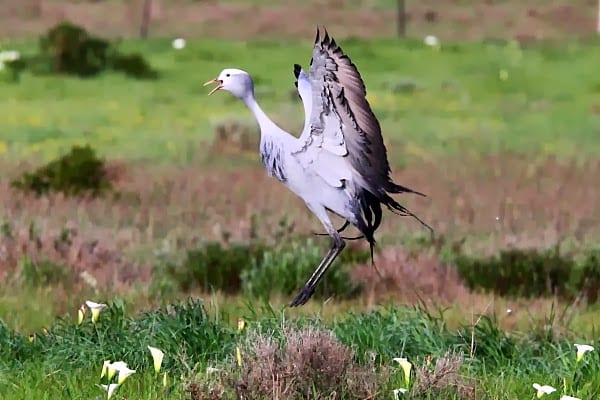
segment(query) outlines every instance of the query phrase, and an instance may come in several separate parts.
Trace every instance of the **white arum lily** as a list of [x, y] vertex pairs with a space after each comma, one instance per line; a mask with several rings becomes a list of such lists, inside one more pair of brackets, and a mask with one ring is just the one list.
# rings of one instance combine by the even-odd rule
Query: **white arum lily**
[[119, 386], [119, 384], [111, 384], [107, 385], [103, 384], [99, 386], [103, 389], [106, 391], [107, 391], [107, 399], [110, 399], [114, 393], [115, 391]]
[[164, 356], [164, 352], [157, 348], [151, 346], [147, 346], [152, 355], [155, 372], [158, 374], [160, 371], [162, 363]]
[[122, 370], [128, 369], [127, 363], [126, 363], [122, 361], [116, 361], [118, 362], [111, 363], [107, 365], [108, 377], [109, 380], [113, 378], [117, 372], [119, 372]]
[[553, 387], [548, 385], [543, 385], [543, 386], [536, 383], [534, 383], [533, 386], [537, 391], [537, 398], [541, 398], [545, 395], [550, 394], [556, 391], [557, 390]]
[[107, 376], [108, 368], [110, 366], [111, 362], [110, 360], [105, 360], [103, 364], [103, 365], [100, 378], [101, 380], [106, 374]]
[[562, 395], [564, 396], [561, 396], [560, 400], [580, 400], [582, 399], [575, 397], [566, 395]]
[[409, 387], [410, 381], [410, 374], [412, 366], [412, 364], [405, 358], [393, 358], [393, 361], [398, 362], [401, 367], [403, 371], [404, 375], [405, 383], [406, 387]]
[[589, 352], [594, 351], [594, 347], [590, 345], [584, 344], [575, 344], [573, 345], [577, 348], [577, 352], [576, 361], [579, 362], [584, 358], [585, 353]]
[[211, 367], [210, 366], [206, 368], [206, 374], [209, 375], [216, 372], [220, 372], [222, 370], [217, 368]]
[[236, 347], [236, 358], [238, 366], [242, 367], [242, 360], [241, 351], [239, 347]]
[[439, 39], [435, 36], [431, 35], [427, 35], [424, 39], [424, 43], [428, 46], [434, 47], [439, 45]]
[[181, 38], [177, 38], [173, 40], [172, 45], [173, 48], [179, 50], [184, 48], [186, 44], [186, 43], [185, 39]]
[[94, 323], [98, 320], [100, 312], [108, 307], [106, 304], [100, 303], [96, 303], [88, 300], [85, 303], [92, 313], [92, 322]]
[[394, 400], [395, 400], [399, 399], [401, 394], [405, 394], [408, 390], [404, 388], [400, 388], [398, 389], [394, 389], [393, 392]]
[[121, 368], [118, 372], [118, 378], [117, 383], [120, 385], [131, 375], [135, 373], [137, 371], [127, 368], [129, 367], [123, 367], [125, 368]]
[[81, 305], [78, 310], [78, 320], [77, 322], [79, 326], [83, 321], [85, 314], [86, 310], [84, 305]]
[[244, 319], [242, 318], [238, 318], [238, 331], [240, 332], [244, 330], [246, 324]]
[[163, 387], [167, 387], [168, 385], [168, 377], [167, 372], [164, 372], [163, 377]]

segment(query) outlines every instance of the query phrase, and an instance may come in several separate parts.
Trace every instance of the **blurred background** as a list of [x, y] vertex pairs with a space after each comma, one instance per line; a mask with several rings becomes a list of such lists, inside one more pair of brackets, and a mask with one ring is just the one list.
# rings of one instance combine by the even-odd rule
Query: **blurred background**
[[323, 229], [300, 200], [266, 174], [258, 156], [259, 131], [252, 117], [239, 100], [220, 92], [208, 98], [202, 84], [227, 67], [243, 68], [254, 77], [257, 98], [269, 116], [290, 133], [302, 130], [303, 110], [294, 86], [293, 63], [309, 66], [316, 25], [325, 26], [357, 66], [367, 86], [368, 99], [382, 127], [395, 181], [429, 195], [425, 198], [398, 195], [398, 200], [435, 228], [433, 239], [415, 221], [386, 213], [377, 237], [376, 274], [364, 243], [353, 241], [327, 276], [313, 303], [297, 313], [312, 312], [326, 301], [325, 316], [345, 310], [368, 309], [390, 302], [411, 304], [420, 301], [448, 306], [451, 321], [463, 321], [465, 306], [474, 312], [513, 313], [500, 322], [509, 327], [526, 325], [531, 312], [547, 310], [555, 303], [576, 306], [575, 326], [585, 327], [598, 320], [596, 302], [600, 293], [600, 190], [600, 61], [597, 0], [430, 0], [310, 0], [306, 1], [120, 0], [0, 0], [0, 283], [0, 317], [18, 331], [35, 330], [78, 306], [81, 298], [125, 296], [135, 311], [188, 296], [217, 296], [226, 308], [239, 309], [247, 299], [269, 298], [275, 304], [284, 305], [303, 284], [328, 247], [328, 239], [311, 235]]

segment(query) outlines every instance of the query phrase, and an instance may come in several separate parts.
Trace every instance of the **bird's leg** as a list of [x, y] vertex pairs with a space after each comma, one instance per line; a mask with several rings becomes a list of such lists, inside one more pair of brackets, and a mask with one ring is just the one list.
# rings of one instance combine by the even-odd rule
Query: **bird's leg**
[[[339, 233], [343, 232], [348, 226], [350, 223], [347, 219], [345, 222], [337, 231]], [[364, 237], [365, 236], [361, 235], [360, 236], [352, 237], [347, 237], [341, 236], [345, 240], [358, 240], [364, 238]], [[320, 233], [312, 232], [314, 235], [319, 236], [329, 236], [329, 233]]]
[[329, 267], [345, 246], [345, 242], [336, 230], [332, 228], [330, 235], [332, 238], [332, 243], [328, 252], [325, 256], [294, 300], [290, 304], [291, 307], [303, 305], [308, 301], [313, 294], [317, 285], [322, 278]]

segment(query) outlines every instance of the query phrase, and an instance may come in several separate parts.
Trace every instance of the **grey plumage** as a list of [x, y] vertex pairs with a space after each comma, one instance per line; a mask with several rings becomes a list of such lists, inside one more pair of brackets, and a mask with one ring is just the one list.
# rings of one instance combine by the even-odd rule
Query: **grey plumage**
[[[305, 113], [304, 129], [298, 139], [280, 128], [267, 117], [254, 98], [253, 82], [249, 74], [239, 69], [226, 69], [213, 81], [219, 84], [211, 93], [219, 89], [227, 90], [243, 101], [254, 114], [261, 130], [260, 154], [269, 175], [273, 176], [304, 200], [306, 205], [322, 223], [331, 239], [331, 247], [319, 265], [290, 305], [297, 306], [306, 303], [329, 267], [345, 246], [345, 239], [357, 239], [341, 237], [340, 232], [350, 225], [355, 226], [370, 245], [372, 258], [375, 242], [374, 234], [382, 220], [382, 205], [396, 214], [413, 217], [430, 230], [432, 229], [406, 208], [394, 200], [390, 195], [405, 192], [425, 196], [419, 192], [393, 182], [390, 176], [390, 168], [380, 126], [367, 101], [365, 85], [356, 67], [349, 58], [327, 33], [318, 31], [316, 38], [308, 76], [299, 64], [294, 64], [295, 85], [302, 100]], [[338, 231], [332, 224], [328, 213], [334, 213], [346, 221]]]

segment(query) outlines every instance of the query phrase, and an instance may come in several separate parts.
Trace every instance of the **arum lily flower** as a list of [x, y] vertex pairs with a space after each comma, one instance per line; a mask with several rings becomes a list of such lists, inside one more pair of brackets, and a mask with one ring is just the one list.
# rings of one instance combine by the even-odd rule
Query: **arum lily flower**
[[105, 360], [103, 364], [103, 365], [100, 378], [101, 380], [106, 374], [107, 376], [108, 368], [111, 364], [111, 361], [109, 360]]
[[107, 385], [103, 384], [99, 386], [103, 387], [101, 388], [107, 391], [107, 399], [110, 399], [112, 396], [114, 392], [119, 386], [119, 384], [113, 384]]
[[408, 388], [409, 387], [410, 381], [410, 374], [412, 366], [412, 364], [405, 358], [393, 358], [392, 362], [393, 361], [398, 362], [400, 365], [402, 369], [404, 374], [405, 384]]
[[86, 310], [84, 305], [81, 305], [78, 310], [78, 325], [80, 325], [83, 321], [85, 314]]
[[245, 326], [245, 320], [242, 318], [238, 318], [238, 331], [240, 332], [244, 330]]
[[398, 388], [400, 389], [395, 389], [393, 390], [394, 400], [395, 400], [399, 399], [401, 394], [405, 394], [408, 390], [404, 388]]
[[236, 358], [238, 366], [242, 367], [242, 360], [241, 351], [239, 347], [236, 347]]
[[164, 372], [163, 377], [163, 387], [167, 387], [168, 385], [168, 381], [167, 372]]
[[439, 46], [439, 39], [435, 36], [431, 35], [427, 35], [424, 39], [424, 43], [428, 46], [434, 47]]
[[153, 359], [154, 367], [156, 374], [160, 373], [161, 366], [164, 356], [164, 352], [157, 348], [149, 346], [147, 346], [151, 353]]
[[550, 394], [556, 391], [557, 390], [553, 387], [548, 385], [543, 385], [543, 386], [536, 383], [534, 383], [533, 386], [537, 391], [537, 398], [541, 398], [545, 395]]
[[118, 371], [118, 378], [117, 383], [120, 385], [131, 375], [135, 373], [137, 371], [127, 368], [129, 367], [124, 367]]
[[92, 322], [94, 323], [98, 320], [100, 312], [109, 306], [105, 305], [107, 304], [97, 303], [88, 300], [85, 303], [92, 313]]
[[590, 352], [594, 350], [594, 347], [590, 345], [584, 344], [575, 344], [573, 345], [577, 348], [577, 352], [576, 361], [579, 363], [583, 358], [585, 353]]
[[173, 40], [172, 45], [173, 48], [179, 50], [184, 48], [186, 44], [186, 43], [185, 39], [181, 38], [177, 38]]
[[35, 339], [36, 337], [34, 333], [30, 333], [32, 334], [29, 334], [28, 339], [31, 344]]
[[108, 377], [109, 380], [113, 378], [116, 373], [121, 371], [122, 370], [128, 369], [127, 363], [126, 363], [122, 361], [118, 361], [107, 365]]
[[210, 366], [206, 368], [206, 374], [209, 375], [216, 372], [220, 372], [222, 370], [217, 368], [211, 367]]
[[564, 396], [561, 396], [560, 400], [580, 400], [582, 399], [575, 397], [566, 395], [562, 395]]

